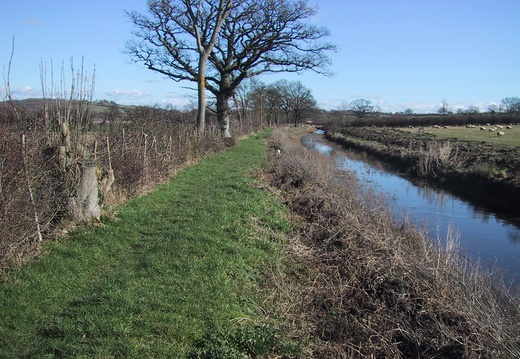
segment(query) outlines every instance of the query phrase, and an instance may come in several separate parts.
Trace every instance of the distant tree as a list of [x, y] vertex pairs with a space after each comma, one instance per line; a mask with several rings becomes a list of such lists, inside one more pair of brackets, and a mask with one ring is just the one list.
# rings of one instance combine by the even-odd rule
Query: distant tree
[[495, 104], [490, 104], [488, 108], [488, 112], [492, 113], [490, 114], [496, 114], [494, 113], [500, 112], [500, 108], [499, 106]]
[[349, 110], [355, 114], [358, 118], [362, 118], [374, 110], [374, 106], [373, 106], [371, 101], [370, 100], [362, 99], [357, 99], [352, 102], [349, 107]]
[[503, 111], [509, 114], [516, 114], [520, 113], [520, 98], [518, 97], [507, 97], [503, 99], [502, 98], [501, 104], [503, 108]]
[[118, 105], [115, 103], [108, 103], [108, 108], [104, 113], [104, 121], [108, 123], [112, 123], [116, 122], [120, 119], [121, 115], [120, 109]]
[[279, 80], [273, 85], [279, 94], [281, 105], [286, 115], [287, 123], [293, 122], [295, 127], [299, 125], [305, 117], [309, 115], [316, 107], [316, 101], [313, 96], [310, 89], [306, 88], [300, 81], [290, 82], [283, 80]]
[[343, 111], [344, 112], [348, 111], [349, 107], [349, 103], [345, 100], [342, 100], [341, 104], [337, 107], [338, 112], [339, 111]]
[[405, 110], [404, 110], [403, 114], [409, 116], [409, 115], [413, 115], [414, 111], [412, 110], [414, 109], [408, 108]]
[[477, 106], [470, 106], [466, 109], [465, 113], [470, 114], [476, 114], [480, 113], [480, 108]]
[[265, 103], [264, 102], [265, 94], [267, 86], [255, 76], [251, 78], [248, 78], [241, 82], [235, 91], [234, 97], [238, 115], [240, 122], [245, 121], [251, 124], [255, 121], [261, 125], [263, 120]]
[[280, 117], [282, 116], [282, 104], [283, 102], [279, 92], [273, 85], [266, 87], [263, 97], [263, 105], [265, 109], [265, 115], [267, 116], [267, 120], [269, 125], [278, 125], [280, 121]]
[[451, 107], [449, 104], [446, 100], [443, 100], [441, 106], [439, 107], [437, 112], [442, 115], [446, 115], [453, 112], [452, 111]]

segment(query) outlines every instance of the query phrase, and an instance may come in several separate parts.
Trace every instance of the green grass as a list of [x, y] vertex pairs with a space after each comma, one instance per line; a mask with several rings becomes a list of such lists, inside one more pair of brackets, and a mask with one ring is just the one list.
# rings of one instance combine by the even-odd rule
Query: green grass
[[[48, 243], [41, 258], [11, 272], [0, 286], [0, 357], [149, 358], [181, 358], [195, 355], [197, 344], [201, 353], [223, 353], [237, 342], [223, 339], [240, 337], [239, 333], [256, 333], [260, 342], [273, 334], [259, 335], [267, 327], [259, 314], [260, 287], [267, 269], [280, 254], [280, 242], [291, 229], [285, 207], [275, 198], [255, 186], [250, 173], [261, 165], [266, 148], [264, 134], [240, 141], [236, 146], [182, 172], [168, 184], [160, 187], [150, 195], [133, 200], [118, 208], [117, 219], [103, 219], [103, 225], [79, 230], [68, 238]], [[238, 322], [253, 323], [245, 330]], [[215, 339], [215, 327], [222, 334]]]
[[[498, 145], [509, 147], [513, 147], [520, 146], [520, 125], [513, 125], [511, 129], [501, 129], [493, 132], [483, 131], [480, 130], [480, 126], [476, 126], [475, 128], [467, 128], [464, 126], [448, 126], [448, 128], [441, 128], [425, 127], [425, 133], [429, 133], [442, 138], [453, 138], [468, 141], [483, 142], [487, 142]], [[405, 128], [401, 129], [405, 131], [417, 133], [419, 129], [415, 128], [411, 129]], [[501, 131], [506, 134], [503, 136], [497, 136], [497, 131]], [[490, 126], [483, 126], [487, 129]]]

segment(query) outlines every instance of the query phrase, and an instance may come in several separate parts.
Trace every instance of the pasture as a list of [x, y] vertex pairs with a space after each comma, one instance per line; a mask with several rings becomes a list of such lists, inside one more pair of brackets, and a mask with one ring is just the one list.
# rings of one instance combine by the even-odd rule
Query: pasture
[[[493, 131], [488, 131], [493, 126], [483, 126], [475, 125], [474, 127], [458, 126], [434, 127], [424, 127], [424, 132], [417, 127], [411, 128], [402, 128], [403, 131], [415, 133], [425, 133], [434, 135], [441, 138], [451, 138], [468, 141], [481, 142], [488, 142], [496, 145], [510, 147], [515, 147], [520, 146], [520, 125], [512, 125], [509, 130], [504, 124], [503, 129], [497, 129]], [[504, 136], [497, 136], [498, 131], [504, 132]], [[486, 129], [481, 129], [481, 127]]]

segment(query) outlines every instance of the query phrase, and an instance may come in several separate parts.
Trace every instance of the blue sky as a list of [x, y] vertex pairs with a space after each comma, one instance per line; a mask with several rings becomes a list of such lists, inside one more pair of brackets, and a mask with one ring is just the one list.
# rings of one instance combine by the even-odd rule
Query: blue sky
[[[410, 108], [417, 112], [435, 112], [444, 99], [455, 109], [477, 106], [484, 110], [491, 104], [500, 102], [503, 97], [520, 97], [520, 0], [320, 0], [319, 13], [312, 20], [315, 24], [328, 27], [331, 32], [330, 40], [338, 45], [339, 51], [332, 55], [334, 77], [329, 78], [309, 72], [302, 74], [279, 74], [263, 76], [260, 80], [270, 83], [282, 78], [292, 81], [298, 80], [311, 89], [320, 107], [327, 109], [341, 108], [357, 98], [367, 98], [386, 112], [395, 112]], [[194, 102], [195, 91], [186, 88], [194, 86], [190, 83], [176, 83], [130, 62], [128, 56], [123, 53], [125, 41], [131, 38], [132, 25], [125, 14], [125, 10], [145, 11], [145, 0], [19, 0], [3, 2], [0, 14], [0, 63], [3, 77], [0, 87], [4, 88], [14, 35], [15, 47], [10, 78], [14, 98], [41, 97], [40, 64], [46, 63], [49, 83], [51, 60], [54, 68], [54, 82], [59, 84], [59, 74], [64, 61], [66, 78], [70, 79], [70, 58], [74, 57], [74, 68], [79, 71], [84, 57], [84, 70], [89, 74], [96, 72], [94, 99], [108, 99], [122, 104], [161, 105], [170, 104], [181, 109]]]

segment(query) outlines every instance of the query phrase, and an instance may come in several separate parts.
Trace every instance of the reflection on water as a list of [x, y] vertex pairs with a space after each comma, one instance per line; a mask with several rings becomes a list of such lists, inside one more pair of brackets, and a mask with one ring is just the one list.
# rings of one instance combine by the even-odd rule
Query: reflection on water
[[424, 181], [410, 181], [385, 168], [384, 164], [370, 161], [362, 155], [347, 151], [333, 144], [326, 141], [320, 136], [312, 135], [304, 137], [304, 144], [309, 147], [326, 155], [334, 157], [338, 170], [354, 173], [362, 185], [374, 188], [379, 192], [387, 194], [394, 214], [397, 218], [410, 217], [425, 227], [432, 238], [446, 238], [450, 225], [454, 226], [460, 235], [460, 241], [462, 249], [470, 258], [479, 259], [481, 264], [487, 268], [496, 268], [503, 272], [506, 281], [518, 285], [520, 280], [520, 220], [513, 218], [501, 219], [491, 212], [462, 200]]

